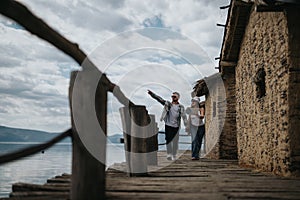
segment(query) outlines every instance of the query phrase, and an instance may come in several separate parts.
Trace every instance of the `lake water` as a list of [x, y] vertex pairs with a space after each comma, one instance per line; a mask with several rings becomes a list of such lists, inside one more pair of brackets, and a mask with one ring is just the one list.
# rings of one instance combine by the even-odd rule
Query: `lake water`
[[[12, 189], [12, 183], [23, 182], [30, 183], [41, 184], [45, 183], [47, 179], [63, 173], [71, 173], [72, 149], [71, 144], [57, 144], [52, 147], [48, 149], [43, 152], [12, 162], [6, 164], [0, 165], [0, 197], [8, 197]], [[108, 141], [107, 148], [106, 165], [109, 166], [115, 163], [125, 162], [125, 156], [123, 144], [113, 144]], [[6, 143], [0, 142], [0, 154], [4, 154], [24, 147], [32, 145], [32, 143]], [[178, 149], [186, 149], [190, 147], [190, 145], [180, 144]], [[165, 150], [165, 145], [159, 146], [159, 150]], [[163, 138], [158, 138], [162, 141], [163, 141]]]
[[[8, 196], [12, 189], [12, 184], [18, 182], [23, 182], [30, 183], [41, 184], [45, 183], [47, 179], [63, 173], [71, 173], [72, 149], [71, 144], [58, 144], [42, 152], [22, 159], [12, 162], [6, 164], [0, 165], [0, 197], [8, 197]], [[123, 148], [123, 144], [107, 144], [107, 166], [111, 165], [117, 162], [124, 162], [125, 158]], [[0, 143], [0, 151], [2, 155], [8, 152], [28, 146], [33, 145], [29, 143]]]

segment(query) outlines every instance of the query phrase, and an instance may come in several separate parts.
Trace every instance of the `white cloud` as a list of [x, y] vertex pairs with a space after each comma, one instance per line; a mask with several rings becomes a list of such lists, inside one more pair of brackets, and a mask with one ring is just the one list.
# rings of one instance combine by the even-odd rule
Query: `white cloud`
[[216, 26], [216, 23], [225, 23], [225, 15], [227, 14], [227, 10], [219, 10], [219, 6], [228, 5], [230, 0], [211, 0], [213, 1], [188, 0], [182, 1], [166, 0], [164, 1], [126, 1], [127, 6], [123, 8], [123, 13], [130, 13], [131, 18], [141, 24], [142, 24], [144, 19], [155, 16], [161, 16], [162, 19], [166, 27], [170, 27], [175, 30], [178, 30], [196, 42], [205, 49], [207, 49], [207, 53], [213, 58], [218, 56], [222, 39], [223, 29]]
[[[203, 76], [215, 73], [213, 58], [218, 56], [222, 40], [223, 28], [216, 27], [216, 23], [224, 23], [227, 11], [219, 11], [219, 6], [228, 4], [229, 0], [198, 1], [192, 0], [181, 1], [177, 0], [151, 1], [127, 0], [109, 0], [95, 1], [70, 0], [58, 1], [25, 0], [21, 2], [26, 5], [38, 16], [44, 20], [52, 27], [70, 40], [79, 44], [80, 48], [89, 54], [101, 70], [105, 71], [113, 82], [120, 83], [125, 94], [133, 97], [134, 102], [146, 105], [150, 112], [156, 113], [157, 121], [162, 107], [149, 97], [146, 92], [147, 88], [152, 89], [168, 100], [171, 91], [176, 90], [183, 92], [181, 101], [188, 106], [192, 83]], [[18, 127], [38, 129], [49, 131], [62, 131], [70, 126], [68, 95], [69, 76], [71, 71], [78, 68], [77, 64], [54, 47], [32, 35], [13, 22], [0, 16], [0, 95], [0, 124]], [[119, 132], [117, 124], [118, 109], [121, 106], [115, 99], [110, 101], [108, 120], [110, 135]], [[121, 31], [134, 30], [145, 26], [164, 27], [179, 32], [160, 32], [153, 29], [139, 30], [120, 35]], [[106, 70], [107, 64], [111, 64]], [[189, 64], [187, 60], [193, 64]]]

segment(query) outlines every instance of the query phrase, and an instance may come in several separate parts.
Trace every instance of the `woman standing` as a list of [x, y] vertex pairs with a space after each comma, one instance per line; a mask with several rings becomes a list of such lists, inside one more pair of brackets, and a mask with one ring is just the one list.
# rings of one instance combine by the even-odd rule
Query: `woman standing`
[[199, 153], [201, 150], [202, 140], [204, 136], [205, 132], [204, 118], [205, 114], [205, 104], [204, 102], [200, 102], [200, 98], [198, 97], [194, 97], [191, 101], [191, 107], [187, 108], [186, 113], [189, 114], [187, 129], [186, 131], [191, 135], [192, 143], [192, 160], [199, 160]]

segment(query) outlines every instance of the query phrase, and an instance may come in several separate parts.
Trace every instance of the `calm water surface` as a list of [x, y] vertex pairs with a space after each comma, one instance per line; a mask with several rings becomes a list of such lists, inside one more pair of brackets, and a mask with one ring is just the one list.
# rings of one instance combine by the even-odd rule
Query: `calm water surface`
[[[6, 164], [0, 165], [0, 197], [8, 197], [9, 193], [11, 192], [13, 183], [22, 182], [30, 183], [41, 184], [45, 183], [47, 179], [63, 173], [71, 173], [72, 148], [71, 144], [58, 144], [40, 153], [12, 162]], [[122, 144], [111, 144], [111, 143], [107, 145], [107, 166], [112, 165], [113, 163], [125, 161], [125, 158]], [[0, 143], [0, 154], [4, 154], [24, 147], [32, 145], [33, 144], [27, 143]]]

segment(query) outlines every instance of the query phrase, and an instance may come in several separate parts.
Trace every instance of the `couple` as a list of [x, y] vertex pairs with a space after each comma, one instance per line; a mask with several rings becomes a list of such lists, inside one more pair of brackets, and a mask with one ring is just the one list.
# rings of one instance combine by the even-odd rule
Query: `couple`
[[187, 110], [189, 115], [189, 120], [187, 119], [185, 110], [183, 105], [179, 103], [180, 94], [177, 92], [173, 92], [172, 97], [172, 102], [165, 100], [159, 96], [153, 93], [152, 91], [148, 90], [148, 94], [164, 106], [161, 118], [159, 119], [165, 121], [165, 138], [167, 146], [167, 160], [176, 160], [176, 156], [178, 148], [179, 132], [181, 119], [182, 117], [187, 132], [191, 133], [192, 139], [192, 160], [199, 160], [199, 152], [201, 148], [202, 140], [204, 134], [204, 130], [205, 130], [203, 121], [204, 115], [204, 108], [200, 108], [200, 100], [197, 96], [193, 98], [191, 108]]

